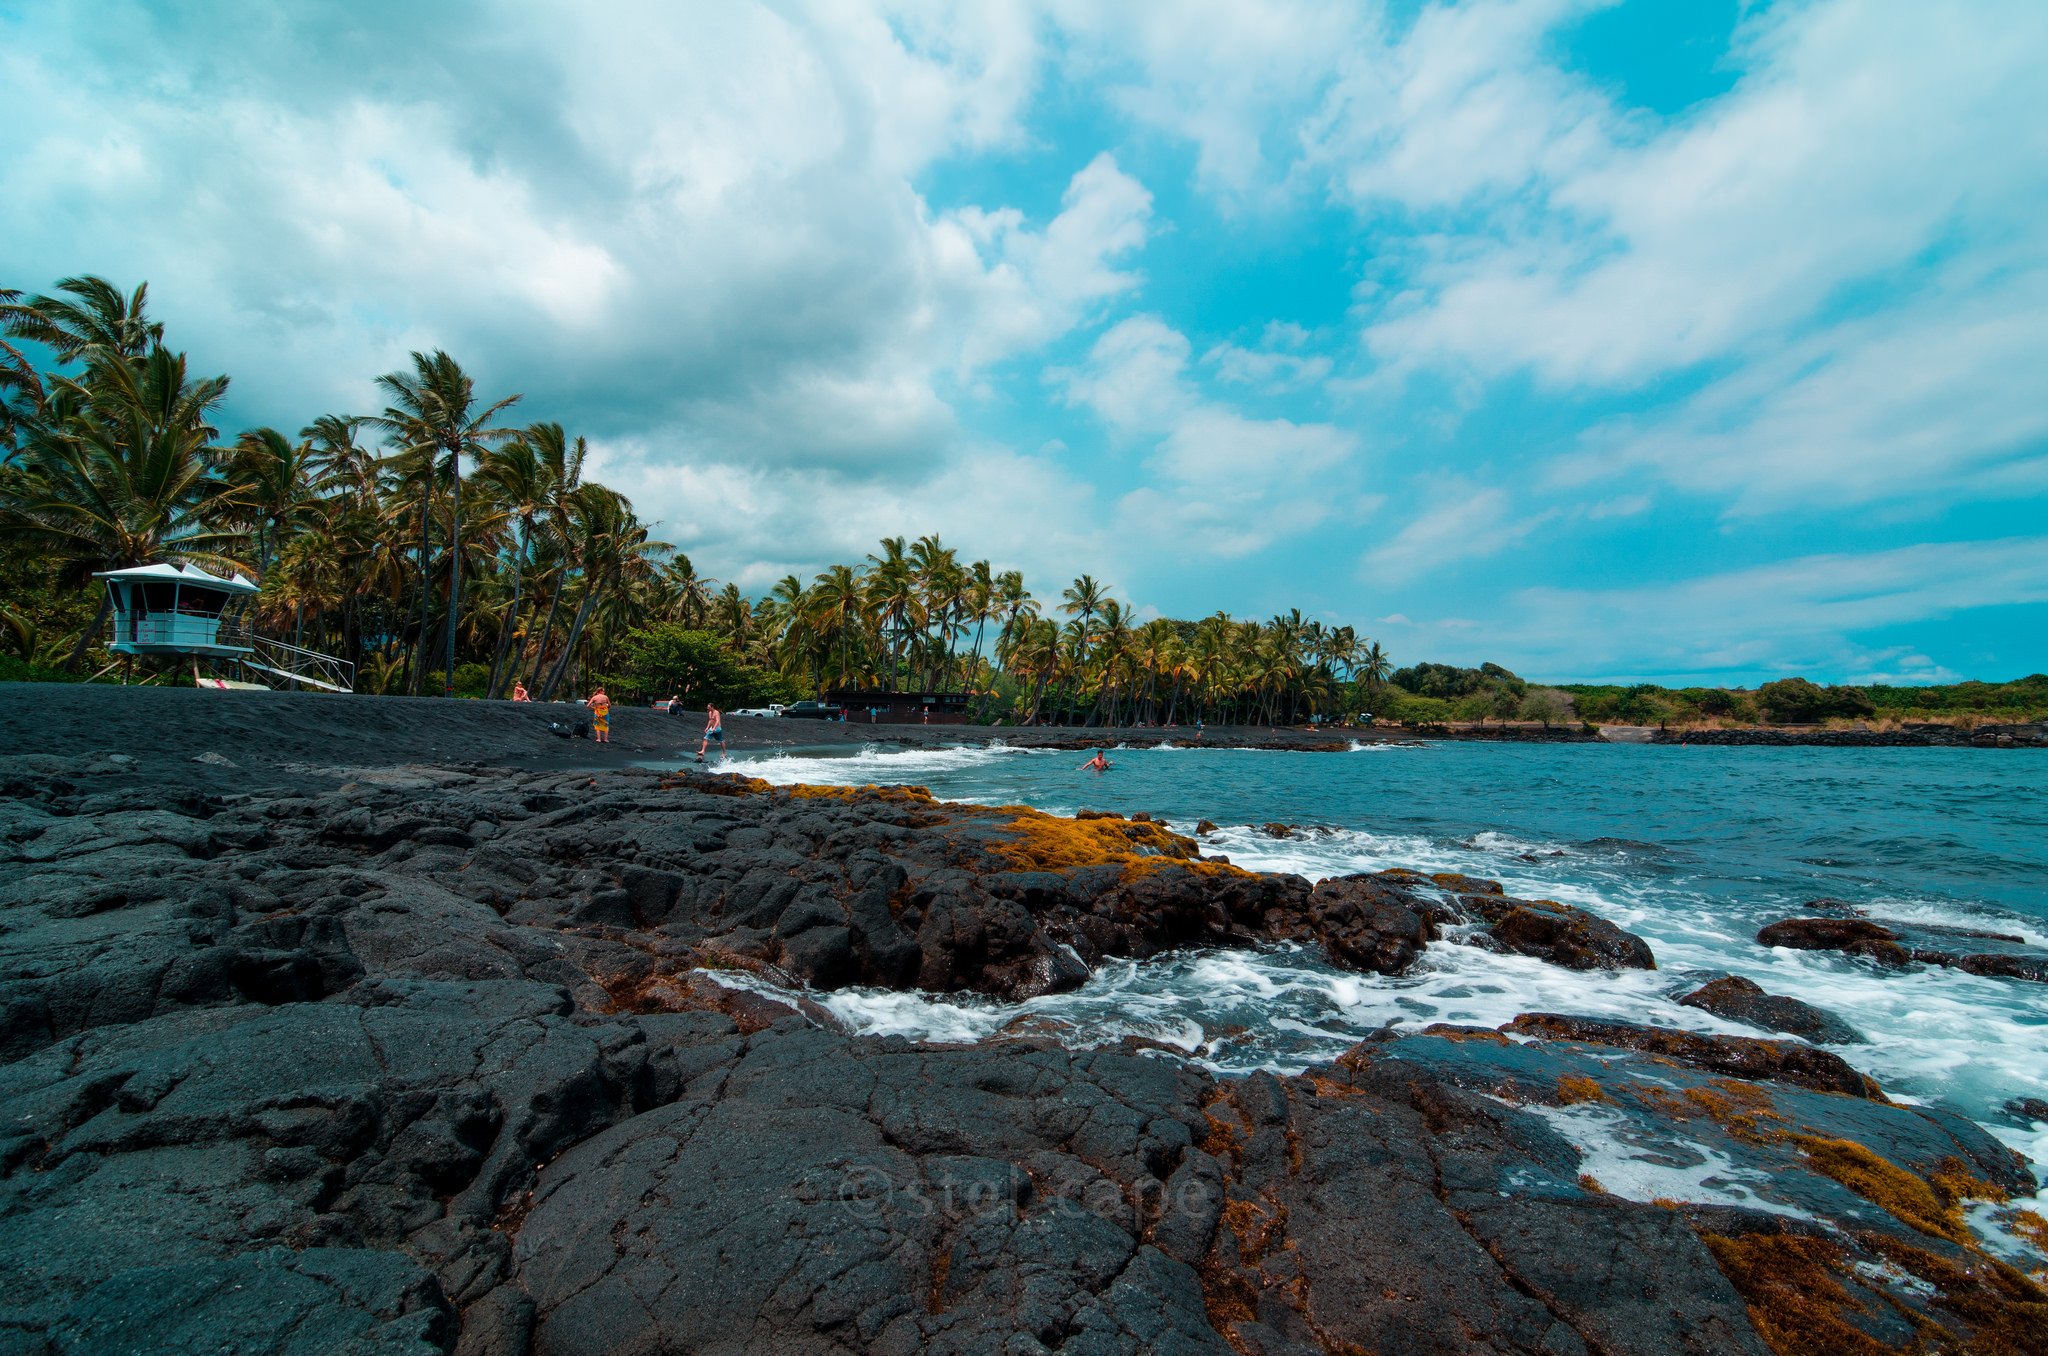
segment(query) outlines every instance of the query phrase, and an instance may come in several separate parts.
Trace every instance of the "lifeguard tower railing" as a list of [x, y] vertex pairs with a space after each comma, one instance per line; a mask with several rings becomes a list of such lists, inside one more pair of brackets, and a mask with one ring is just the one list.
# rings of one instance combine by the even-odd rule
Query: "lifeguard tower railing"
[[221, 617], [175, 613], [129, 614], [110, 617], [108, 641], [136, 647], [158, 646], [214, 655], [251, 672], [251, 678], [270, 686], [297, 683], [327, 691], [353, 693], [356, 665], [344, 659], [302, 648], [255, 631], [244, 618], [231, 614]]
[[353, 693], [356, 666], [347, 660], [306, 649], [244, 629], [244, 642], [252, 652], [236, 661], [244, 668], [257, 670], [270, 679], [301, 683], [327, 691]]

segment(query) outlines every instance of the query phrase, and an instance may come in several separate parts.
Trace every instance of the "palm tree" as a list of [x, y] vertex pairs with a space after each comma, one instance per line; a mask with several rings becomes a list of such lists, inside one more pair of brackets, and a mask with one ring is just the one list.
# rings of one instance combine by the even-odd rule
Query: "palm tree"
[[1367, 641], [1354, 671], [1366, 680], [1368, 684], [1376, 688], [1384, 684], [1392, 673], [1391, 662], [1377, 641]]
[[833, 565], [817, 577], [809, 595], [813, 616], [834, 623], [838, 635], [840, 656], [839, 677], [842, 688], [848, 683], [850, 630], [866, 602], [867, 595], [854, 571], [846, 565]]
[[508, 668], [506, 661], [514, 634], [521, 634], [519, 618], [524, 580], [532, 558], [532, 543], [536, 520], [549, 506], [554, 485], [555, 450], [567, 443], [561, 425], [544, 423], [532, 425], [520, 435], [488, 453], [478, 476], [496, 492], [506, 512], [518, 526], [514, 554], [506, 569], [511, 577], [511, 593], [499, 629], [486, 691], [488, 699], [500, 698], [506, 678], [519, 667], [516, 661]]
[[587, 455], [587, 442], [580, 435], [571, 443], [549, 437], [530, 439], [548, 468], [550, 492], [544, 518], [546, 529], [543, 540], [553, 552], [556, 560], [550, 599], [534, 652], [534, 668], [527, 685], [539, 687], [547, 647], [552, 638], [557, 611], [572, 561], [571, 533], [573, 497], [582, 484], [582, 471]]
[[909, 633], [909, 612], [917, 600], [916, 583], [911, 563], [906, 554], [904, 537], [890, 537], [881, 540], [882, 555], [866, 557], [871, 566], [865, 587], [868, 603], [885, 622], [885, 635], [889, 648], [890, 671], [888, 685], [892, 690], [896, 685], [903, 644]]
[[561, 653], [536, 695], [539, 700], [548, 701], [567, 673], [591, 617], [610, 590], [624, 584], [630, 575], [643, 571], [651, 575], [646, 556], [666, 546], [649, 540], [647, 528], [639, 523], [627, 498], [599, 484], [584, 484], [570, 496], [567, 506], [574, 536], [575, 565], [581, 575], [582, 595]]
[[713, 608], [716, 622], [724, 631], [736, 650], [743, 650], [752, 627], [753, 615], [751, 604], [740, 592], [736, 584], [728, 582], [714, 601]]
[[[0, 337], [0, 465], [7, 461], [21, 425], [41, 410], [45, 397], [44, 383], [36, 368], [16, 346]], [[19, 304], [20, 292], [0, 287], [0, 335], [15, 333], [15, 316], [27, 309]]]
[[290, 533], [313, 519], [318, 458], [309, 439], [295, 444], [273, 428], [261, 427], [244, 432], [230, 451], [224, 472], [231, 488], [221, 501], [229, 519], [249, 523], [256, 534], [257, 576], [263, 576]]
[[963, 620], [971, 620], [975, 625], [975, 638], [971, 653], [970, 671], [978, 671], [986, 625], [997, 609], [999, 602], [997, 583], [988, 560], [978, 560], [968, 569], [962, 594]]
[[[45, 413], [28, 427], [0, 506], [0, 524], [10, 536], [31, 540], [58, 562], [60, 576], [81, 587], [94, 571], [124, 568], [163, 559], [185, 559], [223, 569], [240, 568], [230, 554], [239, 534], [215, 526], [226, 487], [216, 472], [215, 428], [208, 419], [228, 388], [227, 377], [191, 381], [184, 356], [158, 347], [136, 364], [104, 349], [92, 349], [82, 377], [55, 377]], [[66, 663], [76, 669], [112, 608], [107, 594], [93, 622], [80, 635]]]
[[365, 421], [359, 416], [321, 415], [300, 431], [300, 437], [311, 444], [315, 487], [324, 492], [335, 491], [354, 497], [374, 494], [376, 490], [377, 459], [373, 452], [356, 443], [356, 434]]
[[[461, 599], [460, 500], [462, 455], [481, 456], [491, 443], [511, 435], [510, 429], [488, 427], [490, 420], [522, 398], [516, 393], [478, 410], [473, 381], [450, 355], [439, 349], [431, 355], [412, 352], [413, 373], [389, 373], [376, 379], [394, 403], [368, 421], [385, 430], [406, 452], [428, 458], [430, 468], [424, 493], [431, 493], [433, 477], [432, 459], [445, 453], [445, 468], [451, 479], [449, 556], [450, 571], [445, 630], [444, 696], [453, 696], [457, 617]], [[427, 591], [424, 511], [420, 584], [423, 594]]]
[[1091, 620], [1102, 605], [1106, 592], [1090, 575], [1082, 574], [1062, 594], [1062, 602], [1059, 610], [1069, 615], [1078, 617], [1079, 625], [1073, 632], [1074, 650], [1070, 658], [1077, 677], [1086, 647]]
[[89, 275], [60, 280], [55, 287], [60, 296], [38, 296], [23, 304], [15, 304], [11, 295], [5, 323], [12, 334], [52, 349], [60, 365], [89, 360], [96, 353], [131, 362], [140, 361], [163, 341], [163, 325], [148, 318], [146, 311], [148, 284], [143, 283], [127, 296], [105, 279]]

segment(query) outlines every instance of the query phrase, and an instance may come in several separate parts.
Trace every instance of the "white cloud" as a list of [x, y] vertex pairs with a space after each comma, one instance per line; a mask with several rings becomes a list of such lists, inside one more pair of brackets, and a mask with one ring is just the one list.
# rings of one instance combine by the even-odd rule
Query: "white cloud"
[[1256, 348], [1227, 343], [1215, 345], [1202, 356], [1203, 363], [1213, 367], [1219, 380], [1255, 388], [1263, 394], [1277, 395], [1315, 388], [1331, 375], [1334, 365], [1329, 355], [1301, 352], [1311, 337], [1300, 325], [1277, 321], [1268, 324]]
[[2048, 536], [1973, 542], [1928, 543], [1873, 552], [1811, 555], [1686, 579], [1602, 589], [1539, 587], [1511, 591], [1490, 616], [1448, 623], [1425, 620], [1387, 628], [1386, 641], [1399, 655], [1470, 662], [1491, 658], [1523, 673], [1559, 681], [1581, 678], [1701, 677], [1798, 672], [1845, 675], [1872, 671], [1874, 652], [1857, 634], [1946, 618], [1978, 608], [2048, 603]]
[[1101, 5], [1085, 0], [1052, 0], [1049, 7], [1067, 42], [1066, 60], [1137, 122], [1187, 140], [1197, 149], [1196, 182], [1237, 205], [1285, 187], [1276, 180], [1297, 152], [1296, 122], [1307, 113], [1343, 55], [1374, 23], [1378, 6], [1327, 5], [1305, 0], [1276, 0], [1255, 6], [1231, 0], [1188, 0], [1175, 4]]
[[1059, 374], [1069, 401], [1090, 407], [1122, 440], [1148, 448], [1144, 461], [1152, 483], [1128, 492], [1117, 504], [1119, 529], [1174, 555], [1200, 553], [1234, 559], [1309, 530], [1363, 506], [1354, 487], [1356, 436], [1328, 423], [1252, 418], [1202, 395], [1188, 377], [1191, 346], [1184, 335], [1154, 316], [1137, 316], [1118, 323], [1097, 339], [1085, 367]]
[[1455, 478], [1435, 487], [1433, 505], [1417, 513], [1390, 540], [1366, 553], [1361, 564], [1361, 577], [1375, 583], [1403, 583], [1458, 562], [1492, 556], [1519, 542], [1552, 516], [1549, 512], [1516, 516], [1507, 494], [1499, 488], [1477, 486]]
[[1907, 309], [1850, 321], [1795, 342], [1718, 380], [1671, 409], [1590, 431], [1586, 451], [1557, 465], [1555, 480], [1565, 486], [1647, 465], [1680, 488], [1725, 497], [1736, 516], [1782, 511], [1814, 503], [1851, 504], [1910, 497], [1925, 505], [2040, 493], [2048, 484], [2041, 446], [2048, 437], [2048, 400], [2040, 386], [2041, 355], [2048, 343], [2048, 268], [1954, 295], [1940, 292]]
[[1821, 2], [1751, 10], [1740, 30], [1736, 88], [1674, 123], [1623, 116], [1586, 83], [1553, 67], [1544, 50], [1554, 26], [1584, 6], [1559, 2], [1430, 9], [1390, 52], [1365, 52], [1331, 95], [1313, 152], [1362, 211], [1463, 212], [1396, 260], [1390, 289], [1364, 289], [1366, 349], [1388, 374], [1429, 367], [1496, 380], [1527, 372], [1552, 388], [1630, 390], [1714, 363], [1712, 383], [1696, 395], [1601, 431], [1556, 477], [1572, 484], [1599, 470], [1650, 466], [1683, 489], [1727, 499], [1740, 515], [1798, 507], [1820, 493], [1847, 502], [2039, 492], [2048, 403], [2033, 376], [2048, 340], [2048, 240], [2037, 226], [2048, 199], [2048, 123], [2038, 116], [2038, 67], [2048, 47], [2048, 10], [2034, 4]]
[[1040, 21], [1022, 5], [721, 5], [688, 15], [644, 1], [581, 15], [508, 2], [477, 23], [422, 9], [352, 17], [311, 10], [286, 22], [267, 7], [227, 4], [172, 15], [136, 7], [114, 17], [44, 6], [11, 25], [0, 64], [0, 119], [10, 127], [0, 225], [11, 280], [34, 285], [90, 268], [129, 283], [147, 276], [196, 361], [242, 375], [237, 406], [284, 424], [371, 397], [370, 379], [416, 347], [448, 346], [494, 389], [540, 386], [574, 423], [608, 433], [629, 419], [684, 428], [698, 454], [835, 464], [930, 460], [954, 433], [941, 388], [976, 368], [1054, 339], [1136, 279], [1115, 262], [1143, 245], [1150, 195], [1105, 155], [1081, 166], [1055, 219], [1037, 226], [1001, 207], [977, 213], [930, 214], [912, 183], [939, 156], [1022, 143], [1022, 115], [1041, 71]]
[[1043, 344], [1073, 328], [1100, 303], [1137, 287], [1140, 276], [1115, 264], [1144, 245], [1153, 198], [1143, 185], [1119, 169], [1113, 157], [1103, 152], [1076, 174], [1063, 195], [1061, 212], [1040, 232], [1031, 231], [1018, 210], [965, 208], [946, 214], [932, 225], [932, 249], [938, 292], [953, 313], [960, 374]]
[[[1551, 71], [1512, 118], [1534, 142], [1447, 197], [1442, 177], [1400, 175], [1398, 148], [1422, 137], [1432, 148], [1418, 160], [1460, 174], [1453, 136], [1469, 90], [1453, 87], [1450, 103], [1401, 109], [1398, 147], [1389, 151], [1339, 138], [1323, 149], [1358, 200], [1428, 208], [1462, 200], [1483, 187], [1526, 190], [1536, 210], [1514, 204], [1421, 270], [1422, 292], [1367, 332], [1374, 351], [1384, 356], [1440, 355], [1495, 372], [1526, 368], [1555, 383], [1629, 383], [1717, 356], [1815, 317], [1843, 286], [1904, 265], [1947, 239], [2024, 230], [2048, 190], [2048, 159], [2035, 105], [2036, 56], [2048, 46], [2048, 11], [2034, 5], [1930, 4], [1903, 9], [1875, 1], [1840, 0], [1754, 12], [1746, 28], [1749, 75], [1694, 117], [1650, 131], [1622, 120], [1583, 84]], [[1543, 72], [1544, 22], [1522, 22], [1502, 27], [1480, 50], [1493, 71]], [[1468, 27], [1430, 13], [1405, 46], [1425, 48], [1413, 61], [1469, 68]], [[1568, 6], [1506, 6], [1526, 21]]]
[[639, 441], [616, 441], [593, 446], [589, 474], [628, 495], [641, 511], [662, 517], [664, 538], [693, 556], [700, 569], [734, 579], [744, 590], [759, 593], [789, 572], [808, 580], [828, 563], [860, 560], [883, 536], [938, 534], [972, 558], [989, 558], [999, 569], [1022, 568], [1034, 583], [1071, 576], [1080, 560], [1099, 574], [1120, 572], [1129, 562], [1121, 540], [1101, 530], [1091, 487], [1071, 478], [1049, 459], [980, 446], [968, 448], [907, 489], [830, 469], [775, 468], [695, 463]]

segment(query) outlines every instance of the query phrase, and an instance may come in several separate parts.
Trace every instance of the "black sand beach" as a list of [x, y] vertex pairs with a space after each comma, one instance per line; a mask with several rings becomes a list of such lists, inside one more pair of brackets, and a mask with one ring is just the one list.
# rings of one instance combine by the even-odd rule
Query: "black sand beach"
[[[187, 775], [189, 759], [211, 752], [251, 771], [252, 786], [290, 783], [318, 767], [424, 762], [527, 769], [597, 769], [694, 756], [704, 723], [701, 710], [673, 715], [643, 707], [615, 707], [611, 746], [549, 734], [548, 725], [588, 721], [587, 709], [576, 703], [511, 703], [392, 697], [350, 698], [320, 693], [214, 691], [104, 685], [0, 684], [0, 747], [19, 753], [120, 752], [134, 757], [137, 776]], [[1194, 728], [1113, 730], [1051, 727], [924, 726], [726, 716], [724, 722], [732, 749], [845, 748], [868, 744], [932, 747], [1000, 739], [1019, 746], [1084, 748], [1119, 743], [1192, 742]], [[1352, 739], [1405, 739], [1396, 733], [1223, 727], [1205, 730], [1201, 741], [1212, 747], [1347, 749]]]
[[[1831, 1050], [1830, 1013], [1736, 989], [1694, 995], [1758, 1034], [1706, 1037], [1555, 1012], [1376, 1039], [1298, 1077], [1219, 1078], [1164, 1047], [1066, 1048], [1058, 1030], [1019, 1029], [970, 1047], [848, 1035], [809, 995], [850, 984], [1023, 996], [1074, 986], [1102, 960], [1193, 946], [1309, 945], [1361, 975], [1397, 973], [1437, 946], [1510, 950], [1595, 987], [1606, 972], [1657, 964], [1643, 940], [1580, 909], [1506, 896], [1494, 881], [1393, 871], [1323, 882], [1237, 871], [1157, 824], [947, 805], [910, 791], [811, 789], [625, 766], [695, 746], [696, 721], [626, 710], [611, 751], [545, 734], [550, 707], [103, 688], [0, 687], [0, 1351], [465, 1352], [1724, 1352], [2044, 1348], [2048, 1295], [1964, 1224], [1967, 1203], [2035, 1189], [2025, 1165], [1973, 1123], [1939, 1107], [1896, 1104]], [[1797, 1212], [1652, 1200], [1602, 1181], [1554, 1125], [1593, 1114], [1672, 1160], [1765, 1179]], [[739, 744], [868, 742], [869, 730], [733, 721]], [[959, 730], [892, 730], [906, 742], [949, 743]]]

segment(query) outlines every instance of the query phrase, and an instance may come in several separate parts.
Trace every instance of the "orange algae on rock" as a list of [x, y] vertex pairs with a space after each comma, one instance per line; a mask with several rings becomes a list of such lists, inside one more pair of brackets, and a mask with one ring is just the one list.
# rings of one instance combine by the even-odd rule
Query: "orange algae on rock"
[[1962, 1351], [1990, 1356], [2037, 1356], [2048, 1351], [2048, 1292], [2014, 1267], [1973, 1247], [1966, 1260], [1952, 1260], [1887, 1235], [1863, 1234], [1858, 1240], [1892, 1265], [1909, 1273], [1932, 1288], [1931, 1302], [1938, 1309], [1967, 1322], [1974, 1331]]
[[1589, 1102], [1606, 1102], [1611, 1100], [1595, 1079], [1584, 1075], [1566, 1075], [1558, 1079], [1556, 1099], [1559, 1105], [1570, 1105]]
[[2008, 1221], [2008, 1227], [2016, 1234], [2029, 1242], [2044, 1253], [2048, 1253], [2048, 1220], [2034, 1210], [2020, 1209], [2013, 1212]]
[[796, 784], [786, 788], [791, 799], [833, 799], [849, 801], [869, 799], [891, 802], [927, 805], [937, 804], [935, 798], [927, 788], [916, 786], [883, 786], [872, 784], [853, 786]]
[[1863, 1312], [1839, 1282], [1845, 1266], [1843, 1248], [1828, 1240], [1789, 1234], [1762, 1234], [1736, 1238], [1704, 1232], [1702, 1238], [1744, 1302], [1754, 1327], [1778, 1356], [1882, 1356], [1892, 1350], [1870, 1338], [1843, 1317], [1844, 1312]]
[[1948, 1199], [1925, 1179], [1902, 1168], [1854, 1141], [1801, 1134], [1789, 1136], [1801, 1149], [1811, 1167], [1870, 1200], [1900, 1220], [1921, 1231], [1968, 1247], [1974, 1244], [1954, 1199]]
[[679, 778], [663, 781], [662, 789], [687, 789], [713, 795], [736, 796], [755, 794], [764, 794], [773, 790], [772, 784], [760, 778], [744, 777], [733, 775], [702, 776], [687, 780]]
[[1173, 833], [1159, 823], [1108, 818], [1066, 819], [1021, 806], [1005, 806], [999, 811], [1010, 816], [1004, 827], [1012, 837], [991, 845], [991, 852], [1020, 870], [1060, 871], [1103, 865], [1121, 865], [1127, 877], [1174, 867], [1202, 874], [1248, 876], [1252, 873], [1225, 864], [1201, 861], [1195, 840]]

